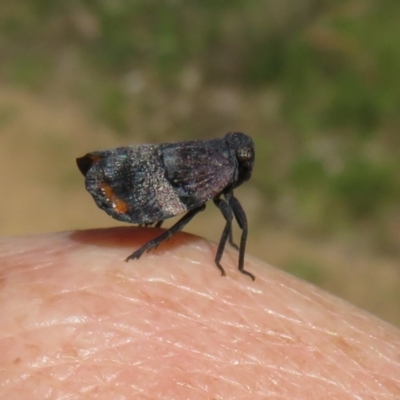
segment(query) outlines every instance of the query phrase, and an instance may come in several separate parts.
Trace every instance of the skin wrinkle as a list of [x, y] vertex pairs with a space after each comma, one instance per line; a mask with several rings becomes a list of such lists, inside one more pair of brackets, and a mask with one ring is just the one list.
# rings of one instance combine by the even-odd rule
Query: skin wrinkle
[[[350, 379], [354, 379], [355, 374], [360, 367], [360, 365], [355, 363], [354, 364], [353, 366], [356, 367], [352, 372], [350, 369], [351, 369], [351, 365], [348, 369], [348, 370], [342, 370], [341, 372], [345, 375], [347, 375]], [[335, 362], [334, 358], [328, 355], [327, 358], [331, 360], [332, 364], [333, 363]], [[317, 378], [319, 377], [314, 374], [312, 375], [313, 379], [319, 379]], [[330, 383], [338, 385], [336, 384], [338, 383], [333, 382]], [[342, 384], [342, 388], [344, 389], [344, 387]], [[354, 363], [354, 360], [350, 360], [353, 361]], [[362, 381], [361, 384], [362, 386]], [[358, 383], [360, 383], [359, 381]]]
[[153, 278], [146, 281], [149, 283], [155, 283], [164, 284], [165, 286], [169, 286], [174, 288], [174, 290], [179, 290], [185, 293], [186, 294], [195, 295], [199, 297], [204, 299], [213, 300], [215, 296], [214, 297], [212, 293], [205, 293], [190, 287], [189, 286], [179, 282], [176, 282], [178, 283], [166, 281], [165, 279], [159, 278]]
[[[354, 360], [355, 359], [350, 359], [350, 364], [347, 370], [341, 370], [341, 373], [350, 376], [350, 378], [354, 378], [352, 374], [352, 372], [358, 372], [361, 368], [362, 370], [362, 365], [361, 365]], [[336, 361], [335, 358], [329, 355], [326, 355], [326, 357], [330, 360], [331, 360], [332, 365]], [[338, 352], [336, 349], [336, 356]], [[341, 352], [341, 350], [338, 351]]]
[[[146, 263], [119, 264], [118, 260], [125, 254], [126, 248], [107, 249], [113, 254], [106, 256], [107, 268], [94, 259], [95, 268], [88, 268], [86, 263], [75, 267], [69, 259], [65, 267], [50, 263], [46, 271], [29, 267], [23, 261], [17, 263], [23, 271], [12, 284], [8, 283], [3, 295], [31, 307], [30, 289], [35, 288], [35, 300], [40, 298], [39, 278], [47, 285], [44, 313], [36, 323], [45, 330], [24, 331], [25, 338], [34, 334], [30, 344], [35, 343], [36, 337], [42, 336], [42, 350], [58, 342], [45, 340], [55, 328], [55, 337], [69, 343], [71, 350], [89, 350], [77, 354], [79, 367], [67, 379], [71, 389], [80, 380], [85, 388], [74, 392], [93, 394], [93, 390], [113, 390], [124, 393], [124, 388], [135, 386], [138, 394], [144, 398], [143, 385], [151, 375], [157, 381], [171, 378], [188, 398], [250, 398], [264, 398], [266, 393], [281, 398], [313, 398], [313, 392], [331, 394], [331, 398], [368, 398], [394, 398], [400, 381], [389, 372], [398, 369], [399, 340], [391, 328], [365, 314], [330, 296], [319, 295], [313, 287], [305, 286], [311, 292], [305, 297], [298, 286], [289, 290], [291, 282], [297, 284], [295, 279], [271, 270], [266, 271], [268, 278], [263, 278], [262, 271], [258, 270], [255, 285], [249, 283], [236, 271], [236, 257], [225, 257], [228, 277], [220, 278], [212, 263], [212, 246], [196, 244], [173, 249], [180, 257], [172, 256], [169, 268], [163, 268], [159, 263], [168, 257], [168, 248], [143, 259]], [[40, 382], [47, 376], [57, 376], [56, 371], [71, 367], [72, 354], [54, 358], [57, 352], [56, 346], [42, 361], [41, 367], [20, 383], [24, 386], [28, 380]], [[178, 265], [185, 262], [185, 247], [211, 250], [196, 252], [196, 264], [189, 261], [181, 271]], [[141, 370], [137, 384], [126, 382], [127, 366], [135, 366]], [[65, 305], [58, 319], [44, 320], [55, 313], [60, 305]], [[21, 330], [7, 336], [20, 343]], [[27, 359], [23, 356], [18, 370], [26, 368]], [[0, 359], [0, 370], [10, 375], [15, 369], [4, 369]], [[83, 323], [77, 324], [76, 316], [88, 316]], [[50, 285], [58, 275], [62, 278], [58, 285]], [[163, 393], [162, 388], [156, 385], [154, 393]], [[4, 339], [4, 330], [0, 335], [0, 350]], [[375, 371], [370, 371], [369, 364], [374, 360]], [[285, 297], [279, 296], [279, 291], [286, 288]], [[206, 258], [211, 259], [205, 266], [201, 265]], [[346, 345], [336, 346], [345, 339]], [[210, 371], [218, 372], [213, 379]], [[72, 285], [72, 291], [62, 285]], [[82, 252], [81, 245], [77, 245], [77, 251]], [[73, 333], [65, 334], [73, 326]], [[108, 389], [105, 382], [113, 382]], [[316, 307], [311, 313], [308, 307]], [[233, 265], [228, 269], [230, 258]], [[26, 329], [24, 324], [17, 329]], [[8, 386], [12, 390], [19, 386]]]

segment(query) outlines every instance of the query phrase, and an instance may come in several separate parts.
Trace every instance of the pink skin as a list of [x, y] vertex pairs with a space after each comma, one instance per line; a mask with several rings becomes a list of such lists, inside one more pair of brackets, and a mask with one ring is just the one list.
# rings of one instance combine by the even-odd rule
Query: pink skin
[[246, 255], [246, 268], [257, 276], [255, 282], [236, 271], [237, 251], [228, 248], [222, 260], [227, 276], [222, 278], [213, 262], [217, 245], [182, 232], [139, 260], [123, 262], [127, 255], [156, 234], [156, 229], [118, 228], [112, 229], [1, 239], [0, 244], [0, 399], [184, 399], [400, 399], [400, 332], [393, 327], [345, 302]]

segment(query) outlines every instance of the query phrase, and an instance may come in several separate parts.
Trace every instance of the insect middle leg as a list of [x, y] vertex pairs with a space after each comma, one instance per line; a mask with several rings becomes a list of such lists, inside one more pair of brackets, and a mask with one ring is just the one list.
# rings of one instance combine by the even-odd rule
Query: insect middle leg
[[232, 222], [233, 216], [231, 208], [227, 202], [217, 197], [214, 201], [215, 205], [219, 208], [226, 221], [226, 224], [222, 233], [220, 241], [218, 247], [216, 255], [215, 262], [220, 271], [222, 276], [225, 276], [226, 274], [224, 269], [220, 263], [224, 250], [228, 238], [232, 245], [231, 239], [232, 241]]
[[231, 194], [227, 199], [232, 210], [235, 216], [236, 221], [242, 230], [241, 241], [240, 239], [239, 257], [239, 261], [238, 268], [240, 272], [250, 277], [254, 282], [255, 276], [249, 272], [244, 269], [244, 262], [245, 250], [247, 241], [248, 229], [247, 217], [241, 205], [237, 199]]
[[231, 229], [229, 233], [229, 240], [228, 240], [230, 245], [237, 250], [239, 250], [239, 246], [234, 242], [233, 237], [233, 230]]
[[183, 229], [186, 224], [198, 213], [205, 209], [205, 203], [203, 205], [186, 213], [181, 219], [170, 228], [154, 239], [151, 240], [127, 257], [125, 261], [128, 261], [132, 259], [137, 259], [141, 257], [144, 252], [149, 251], [155, 248], [162, 242], [169, 239], [176, 233]]
[[162, 220], [160, 221], [159, 221], [155, 223], [149, 223], [139, 224], [139, 227], [149, 227], [153, 226], [157, 228], [161, 227], [164, 221]]

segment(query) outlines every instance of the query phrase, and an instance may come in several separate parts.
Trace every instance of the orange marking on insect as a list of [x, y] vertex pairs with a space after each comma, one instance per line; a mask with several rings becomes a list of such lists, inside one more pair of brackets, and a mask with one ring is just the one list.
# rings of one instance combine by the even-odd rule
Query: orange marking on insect
[[91, 153], [88, 153], [87, 156], [92, 162], [92, 164], [94, 164], [102, 160], [105, 157]]
[[100, 184], [100, 187], [103, 191], [105, 197], [113, 204], [113, 208], [119, 213], [121, 214], [125, 214], [128, 210], [129, 209], [128, 204], [124, 201], [118, 198], [113, 191], [113, 190], [109, 185], [102, 183], [104, 184]]

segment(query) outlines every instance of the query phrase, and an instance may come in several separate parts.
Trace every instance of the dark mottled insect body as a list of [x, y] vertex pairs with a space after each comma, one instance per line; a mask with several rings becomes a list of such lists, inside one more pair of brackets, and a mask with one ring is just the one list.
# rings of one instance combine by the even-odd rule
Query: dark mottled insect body
[[[144, 245], [126, 259], [137, 259], [146, 251], [151, 250], [180, 230], [199, 212], [205, 209], [205, 202], [212, 199], [223, 215], [226, 221], [217, 252], [215, 261], [223, 276], [225, 272], [220, 262], [227, 241], [239, 250], [239, 270], [254, 279], [252, 274], [244, 270], [244, 258], [248, 227], [246, 216], [238, 200], [234, 197], [233, 189], [250, 179], [254, 163], [254, 144], [250, 137], [242, 133], [227, 133], [224, 138], [205, 141], [196, 141], [123, 147], [104, 151], [95, 151], [77, 159], [78, 167], [86, 179], [86, 188], [93, 197], [97, 205], [115, 219], [130, 223], [160, 226], [165, 219], [181, 214], [186, 213], [178, 222], [159, 236]], [[240, 246], [234, 245], [232, 237], [232, 221], [234, 215], [242, 231]]]

